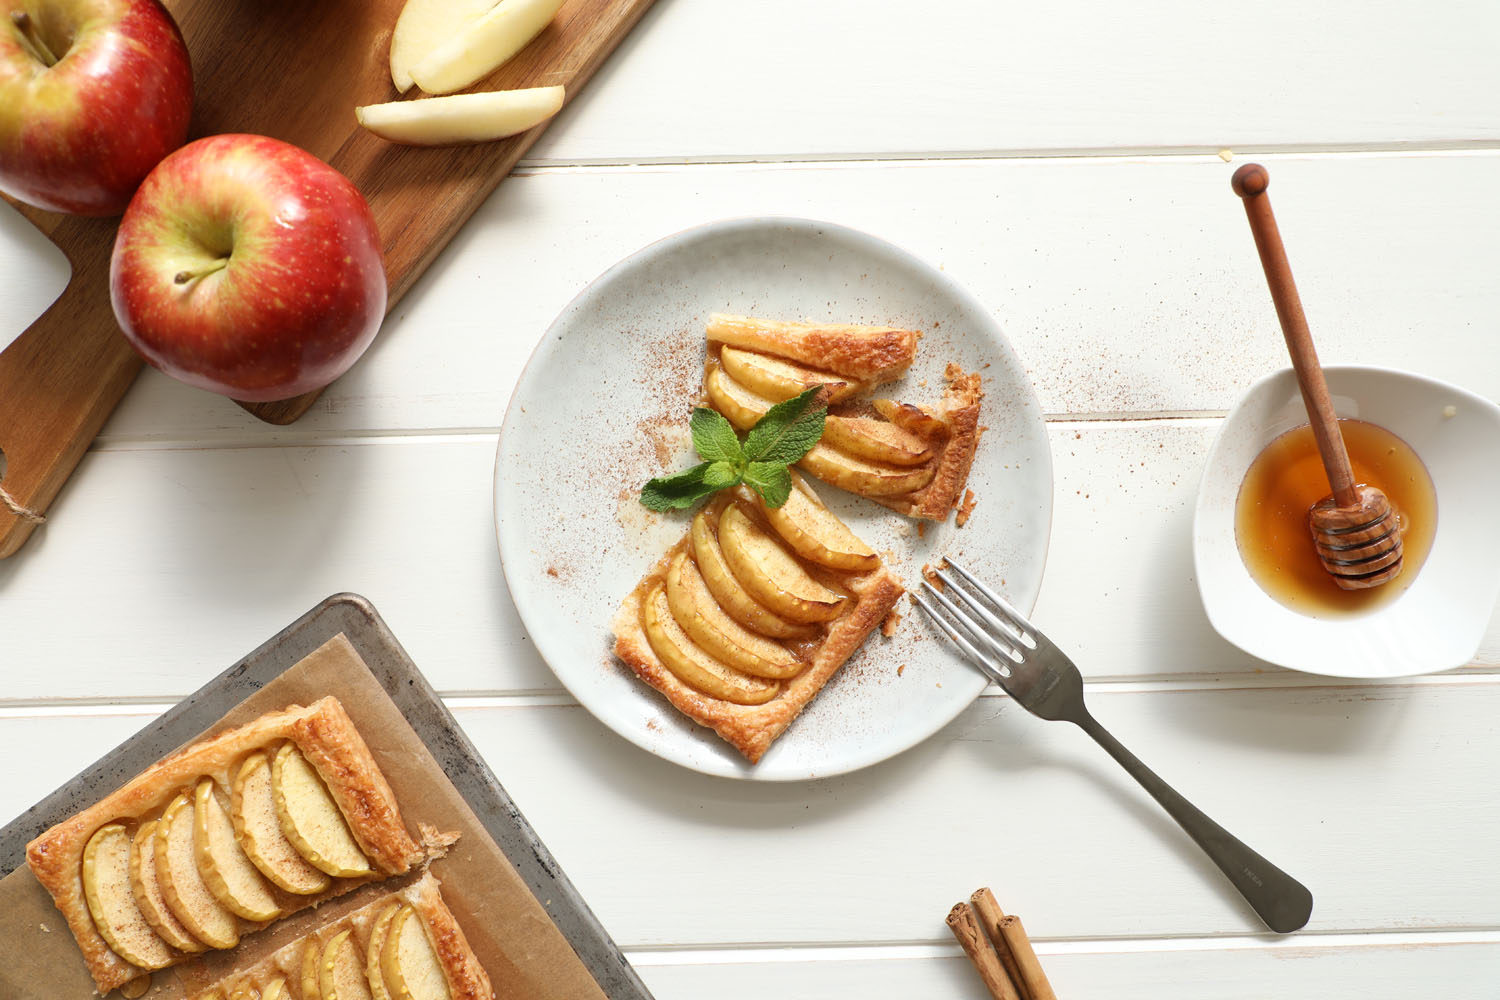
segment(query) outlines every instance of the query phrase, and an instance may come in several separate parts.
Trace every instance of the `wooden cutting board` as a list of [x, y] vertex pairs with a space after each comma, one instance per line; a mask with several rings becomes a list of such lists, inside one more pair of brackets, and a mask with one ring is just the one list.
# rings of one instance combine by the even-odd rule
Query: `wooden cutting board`
[[[547, 125], [498, 143], [428, 149], [392, 145], [361, 130], [354, 121], [354, 106], [398, 99], [387, 68], [389, 37], [404, 0], [166, 0], [188, 43], [195, 75], [194, 137], [226, 132], [264, 133], [298, 145], [329, 162], [352, 180], [370, 202], [381, 233], [389, 290], [388, 313]], [[4, 487], [17, 503], [44, 514], [135, 376], [142, 364], [117, 329], [108, 297], [108, 263], [117, 221], [67, 217], [16, 206], [60, 247], [72, 265], [72, 279], [60, 298], [0, 356], [0, 449]], [[650, 5], [651, 0], [566, 0], [551, 25], [512, 61], [471, 89], [484, 90], [563, 84], [570, 100]], [[243, 405], [270, 423], [289, 424], [311, 408], [318, 393], [273, 403]], [[37, 525], [0, 507], [0, 559], [14, 554]]]

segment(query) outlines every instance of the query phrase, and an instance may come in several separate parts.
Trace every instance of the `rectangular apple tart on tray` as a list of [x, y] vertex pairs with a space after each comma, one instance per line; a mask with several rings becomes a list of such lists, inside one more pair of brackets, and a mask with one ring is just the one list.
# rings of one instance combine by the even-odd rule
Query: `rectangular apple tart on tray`
[[308, 706], [292, 705], [201, 740], [159, 761], [106, 797], [49, 829], [27, 845], [27, 864], [64, 916], [101, 995], [149, 971], [177, 965], [212, 949], [234, 949], [242, 937], [283, 917], [373, 881], [409, 873], [442, 852], [451, 839], [424, 827], [421, 844], [409, 834], [391, 787], [339, 700], [327, 696]]
[[858, 396], [903, 374], [915, 358], [919, 332], [888, 327], [777, 321], [717, 314], [709, 320], [703, 389], [711, 409], [694, 411], [693, 438], [704, 465], [649, 484], [641, 499], [654, 509], [680, 508], [717, 491], [682, 538], [647, 572], [621, 605], [613, 624], [615, 655], [687, 717], [713, 730], [754, 764], [896, 606], [905, 588], [879, 555], [827, 507], [807, 480], [784, 466], [795, 463], [803, 472], [916, 519], [943, 520], [959, 504], [976, 451], [982, 393], [980, 377], [948, 365], [948, 388], [936, 406], [921, 407], [882, 398], [860, 407]]

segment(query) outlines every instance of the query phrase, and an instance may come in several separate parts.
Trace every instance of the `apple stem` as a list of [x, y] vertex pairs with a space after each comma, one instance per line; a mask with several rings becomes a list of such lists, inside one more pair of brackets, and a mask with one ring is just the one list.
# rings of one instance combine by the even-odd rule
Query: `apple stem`
[[26, 11], [17, 10], [11, 12], [11, 19], [20, 37], [22, 44], [28, 48], [32, 55], [47, 66], [53, 66], [59, 61], [42, 38]]
[[226, 267], [230, 258], [224, 257], [214, 260], [202, 268], [180, 271], [174, 278], [175, 284], [182, 285], [216, 272]]

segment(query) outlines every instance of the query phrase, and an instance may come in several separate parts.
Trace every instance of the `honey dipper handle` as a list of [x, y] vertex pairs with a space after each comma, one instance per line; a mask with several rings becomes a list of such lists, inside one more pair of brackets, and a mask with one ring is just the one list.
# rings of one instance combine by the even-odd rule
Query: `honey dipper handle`
[[1232, 188], [1242, 199], [1318, 447], [1336, 502], [1342, 507], [1357, 503], [1354, 477], [1329, 393], [1266, 191], [1269, 183], [1268, 173], [1262, 165], [1250, 163], [1240, 167], [1232, 177]]

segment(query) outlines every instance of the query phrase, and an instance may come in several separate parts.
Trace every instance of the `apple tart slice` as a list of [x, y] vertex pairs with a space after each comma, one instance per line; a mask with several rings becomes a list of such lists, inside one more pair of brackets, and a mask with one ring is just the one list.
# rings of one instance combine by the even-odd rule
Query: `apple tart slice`
[[886, 399], [873, 400], [873, 415], [850, 404], [850, 398], [899, 375], [912, 363], [918, 333], [885, 328], [788, 323], [717, 314], [709, 320], [704, 386], [709, 403], [741, 431], [749, 430], [774, 404], [815, 386], [827, 386], [829, 410], [823, 437], [799, 462], [800, 468], [834, 486], [864, 496], [910, 517], [941, 521], [960, 502], [978, 444], [981, 377], [950, 364], [945, 374], [948, 385], [938, 405], [921, 407]]
[[293, 706], [200, 741], [164, 759], [97, 803], [48, 830], [27, 846], [27, 862], [66, 919], [101, 994], [149, 970], [172, 966], [204, 950], [234, 948], [243, 934], [371, 880], [406, 873], [430, 854], [408, 834], [390, 787], [345, 710], [329, 696], [308, 707]]
[[688, 534], [671, 548], [626, 598], [613, 623], [616, 655], [687, 717], [715, 731], [754, 764], [887, 615], [904, 589], [875, 553], [826, 507], [804, 479], [794, 474], [789, 500], [774, 510], [744, 486], [717, 496], [695, 516]]
[[429, 871], [412, 885], [382, 897], [287, 944], [260, 961], [193, 995], [192, 1000], [231, 1000], [256, 997], [265, 1000], [493, 1000], [495, 994], [486, 973], [441, 894], [439, 881]]

